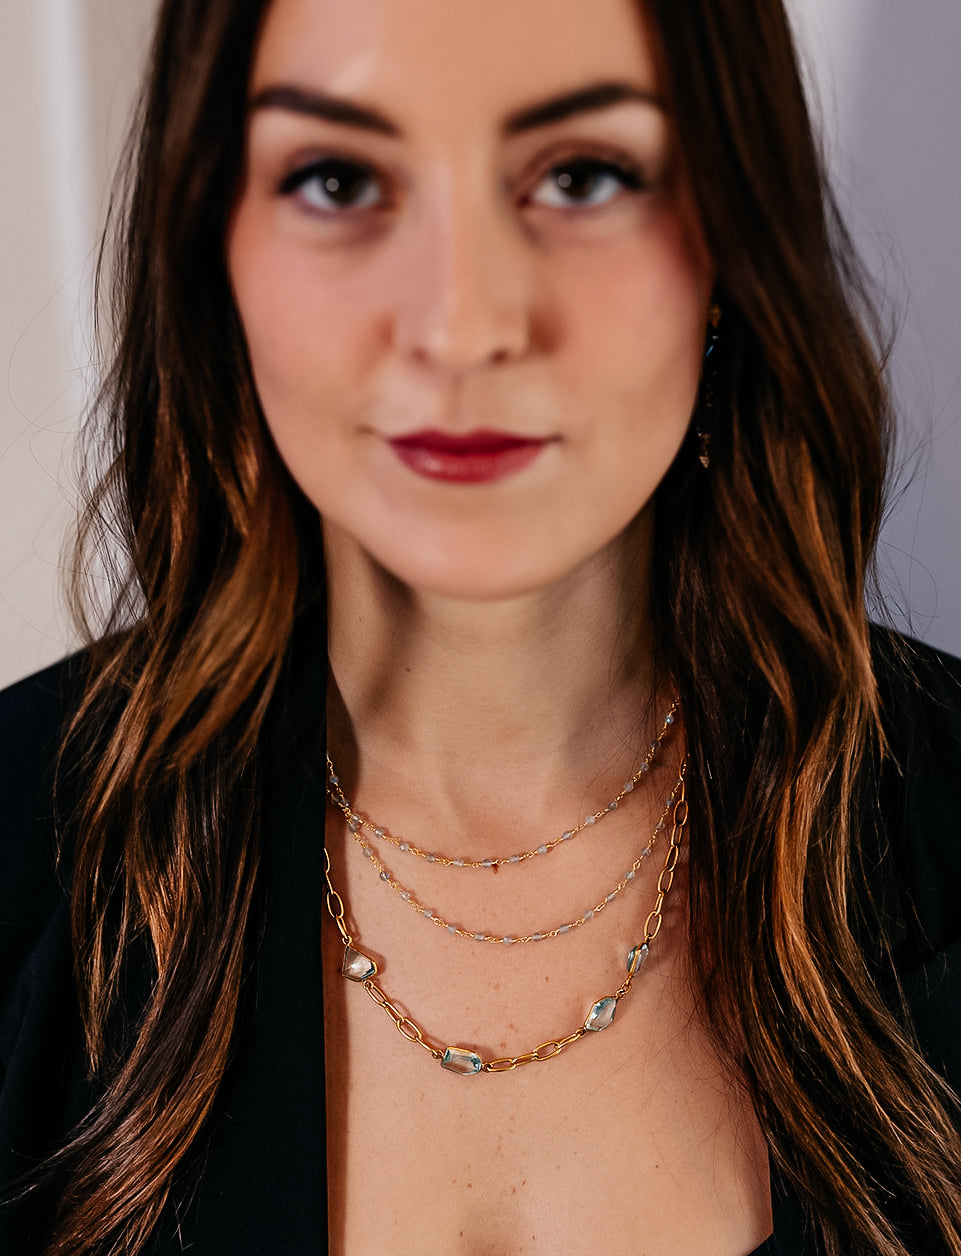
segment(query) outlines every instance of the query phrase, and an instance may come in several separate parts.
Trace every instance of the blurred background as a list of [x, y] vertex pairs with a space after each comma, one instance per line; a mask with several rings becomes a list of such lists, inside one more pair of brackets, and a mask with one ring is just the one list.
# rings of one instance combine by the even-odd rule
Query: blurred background
[[[76, 644], [59, 598], [61, 548], [72, 526], [76, 500], [73, 443], [85, 402], [97, 378], [90, 309], [93, 266], [115, 164], [157, 0], [4, 0], [0, 10], [0, 130], [4, 174], [0, 216], [0, 686], [66, 654]], [[880, 565], [884, 593], [895, 622], [923, 639], [961, 655], [961, 166], [961, 81], [955, 62], [961, 43], [961, 3], [946, 0], [789, 0], [813, 103], [838, 194], [858, 244], [900, 333], [891, 371], [901, 419], [898, 487], [882, 537]]]

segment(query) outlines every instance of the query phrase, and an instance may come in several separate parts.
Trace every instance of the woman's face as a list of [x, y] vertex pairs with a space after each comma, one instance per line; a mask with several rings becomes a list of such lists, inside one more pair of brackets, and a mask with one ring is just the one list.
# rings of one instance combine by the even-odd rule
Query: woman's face
[[252, 66], [246, 168], [229, 233], [227, 262], [263, 409], [281, 456], [324, 518], [330, 540], [355, 545], [413, 588], [471, 598], [504, 598], [541, 588], [606, 555], [648, 506], [688, 427], [699, 378], [712, 274], [661, 97], [653, 41], [635, 0], [273, 0], [267, 11]]

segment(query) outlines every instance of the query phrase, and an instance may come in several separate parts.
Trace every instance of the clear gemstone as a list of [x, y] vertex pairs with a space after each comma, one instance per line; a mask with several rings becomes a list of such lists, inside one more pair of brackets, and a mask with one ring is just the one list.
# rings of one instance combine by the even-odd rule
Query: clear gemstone
[[374, 828], [374, 834], [378, 839], [382, 839], [384, 836], [384, 830], [380, 828]]
[[543, 844], [538, 847], [537, 853], [540, 855], [543, 855], [547, 853], [547, 848], [546, 844]]
[[482, 861], [482, 866], [487, 867], [493, 867], [495, 862], [491, 859], [486, 859]]
[[480, 941], [484, 941], [486, 935], [482, 933], [474, 933], [474, 939]]
[[669, 712], [665, 719], [664, 723], [669, 726], [673, 724], [674, 720], [674, 714]]
[[441, 1062], [443, 1068], [462, 1076], [474, 1075], [482, 1071], [483, 1064], [481, 1058], [475, 1053], [465, 1049], [454, 1047], [446, 1047]]
[[464, 861], [461, 857], [454, 860], [454, 866], [459, 867], [464, 867]]
[[406, 902], [410, 902], [411, 898], [411, 895], [409, 891], [403, 891], [401, 895], [402, 899]]
[[627, 874], [626, 879], [631, 880], [635, 879], [636, 875], [636, 870], [632, 868]]
[[377, 973], [377, 965], [371, 958], [351, 946], [346, 946], [344, 957], [341, 968], [342, 975], [355, 982], [363, 982]]
[[407, 842], [401, 842], [399, 845], [399, 849], [403, 852], [407, 852], [409, 848]]
[[634, 781], [630, 780], [625, 783], [623, 787], [623, 792], [628, 793], [633, 792], [635, 785]]
[[542, 940], [544, 935], [541, 933], [535, 933], [532, 937], [533, 942], [538, 942]]
[[514, 937], [509, 936], [504, 936], [502, 941], [504, 945], [513, 945], [515, 941]]
[[361, 821], [355, 817], [352, 817], [348, 822], [348, 827], [351, 832], [355, 833], [361, 828]]
[[613, 1022], [617, 1007], [617, 1000], [613, 997], [607, 997], [600, 1000], [593, 1005], [585, 1022], [585, 1029], [592, 1031], [600, 1031], [610, 1026]]
[[452, 925], [448, 925], [446, 931], [450, 934], [456, 934], [456, 926]]
[[558, 929], [558, 933], [562, 934], [566, 934], [570, 932], [572, 926], [569, 924], [565, 924]]
[[585, 817], [584, 824], [587, 825], [592, 825], [596, 823], [596, 816], [592, 814]]
[[637, 946], [632, 949], [628, 957], [628, 962], [627, 966], [629, 974], [636, 974], [647, 960], [649, 953], [649, 946], [645, 943]]
[[432, 863], [436, 862], [436, 855], [431, 853], [426, 856], [427, 862]]
[[616, 896], [616, 892], [610, 892], [606, 897], [605, 901], [608, 903], [612, 902]]
[[515, 864], [520, 862], [520, 856], [517, 854], [513, 854], [515, 855], [510, 856], [509, 863]]
[[586, 912], [583, 918], [585, 922], [591, 921], [594, 916], [594, 910], [590, 910]]
[[562, 834], [562, 841], [566, 841], [570, 840], [573, 836], [573, 831], [567, 831]]
[[385, 870], [380, 872], [380, 879], [385, 882], [390, 883], [390, 874]]
[[642, 764], [640, 771], [643, 773], [649, 772], [650, 765], [648, 762]]
[[336, 775], [331, 775], [329, 778], [330, 784], [335, 786], [340, 784], [339, 778]]
[[608, 804], [607, 811], [613, 811], [618, 808], [618, 804], [617, 800], [613, 800]]

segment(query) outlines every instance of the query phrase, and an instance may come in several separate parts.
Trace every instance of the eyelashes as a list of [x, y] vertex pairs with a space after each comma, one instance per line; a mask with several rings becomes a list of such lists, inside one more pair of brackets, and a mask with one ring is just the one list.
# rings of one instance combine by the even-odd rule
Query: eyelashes
[[[294, 170], [284, 178], [279, 187], [281, 196], [296, 198], [307, 211], [325, 218], [344, 218], [390, 209], [394, 202], [389, 179], [372, 166], [356, 159], [331, 155], [317, 158]], [[598, 156], [584, 153], [554, 162], [535, 178], [521, 200], [521, 204], [563, 211], [598, 210], [627, 196], [637, 195], [650, 187], [640, 167], [632, 161]]]

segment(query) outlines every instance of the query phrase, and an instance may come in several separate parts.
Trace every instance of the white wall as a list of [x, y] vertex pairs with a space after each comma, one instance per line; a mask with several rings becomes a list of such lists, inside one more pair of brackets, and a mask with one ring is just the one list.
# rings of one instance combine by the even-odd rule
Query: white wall
[[[0, 198], [0, 645], [0, 684], [64, 654], [72, 643], [56, 593], [61, 541], [74, 507], [69, 446], [92, 378], [88, 309], [92, 257], [104, 209], [108, 177], [123, 130], [155, 0], [2, 0], [0, 7], [0, 130], [4, 192]], [[894, 306], [904, 308], [904, 329], [893, 366], [905, 424], [904, 450], [915, 450], [914, 477], [883, 533], [882, 561], [918, 635], [961, 654], [961, 577], [957, 557], [961, 535], [961, 213], [961, 81], [954, 64], [961, 41], [961, 3], [945, 0], [789, 0], [804, 40], [812, 85], [820, 102], [832, 165], [858, 239]]]
[[85, 402], [87, 385], [94, 379], [89, 314], [92, 265], [112, 169], [148, 35], [155, 0], [2, 0], [0, 7], [0, 142], [3, 192], [0, 196], [0, 520], [0, 683], [14, 679], [66, 653], [73, 642], [57, 597], [61, 543], [73, 516], [71, 444]]

